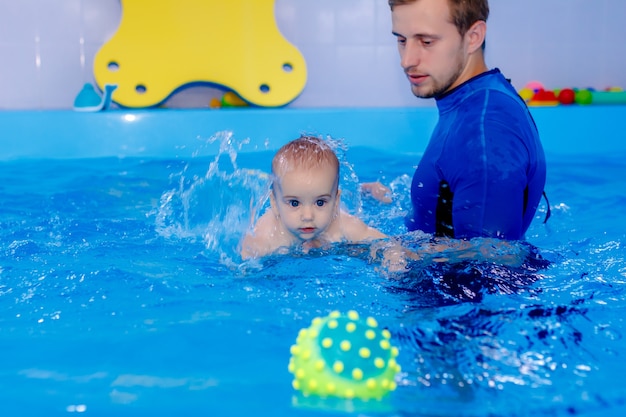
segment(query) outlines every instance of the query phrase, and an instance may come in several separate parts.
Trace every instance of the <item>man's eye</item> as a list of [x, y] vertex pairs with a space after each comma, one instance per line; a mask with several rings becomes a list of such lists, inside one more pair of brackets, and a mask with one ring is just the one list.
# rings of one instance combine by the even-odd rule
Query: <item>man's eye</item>
[[404, 38], [402, 38], [398, 37], [397, 39], [397, 43], [403, 45], [406, 43], [406, 39]]
[[324, 200], [317, 200], [316, 203], [317, 206], [320, 207], [324, 206], [326, 203], [326, 201]]

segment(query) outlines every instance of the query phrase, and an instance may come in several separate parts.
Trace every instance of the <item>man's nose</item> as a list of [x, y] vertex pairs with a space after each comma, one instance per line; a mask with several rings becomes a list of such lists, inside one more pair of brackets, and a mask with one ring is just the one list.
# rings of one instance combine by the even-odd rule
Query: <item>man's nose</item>
[[415, 41], [411, 40], [407, 40], [404, 47], [400, 52], [401, 58], [401, 65], [404, 70], [407, 70], [412, 67], [416, 67], [419, 65], [421, 58], [421, 51], [419, 45]]

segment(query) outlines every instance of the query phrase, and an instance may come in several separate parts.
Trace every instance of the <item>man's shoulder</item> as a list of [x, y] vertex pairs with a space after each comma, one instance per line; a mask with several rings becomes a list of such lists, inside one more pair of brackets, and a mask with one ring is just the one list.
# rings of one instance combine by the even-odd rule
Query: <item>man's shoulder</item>
[[477, 113], [488, 119], [499, 119], [506, 120], [516, 116], [526, 118], [528, 110], [526, 105], [523, 100], [513, 91], [509, 91], [499, 88], [485, 87], [474, 90], [466, 96], [461, 106], [463, 110], [458, 114], [463, 118], [471, 118], [475, 117]]
[[465, 98], [465, 102], [480, 102], [487, 106], [504, 105], [514, 106], [520, 108], [524, 108], [525, 104], [522, 99], [515, 90], [510, 87], [498, 84], [486, 84], [473, 89]]

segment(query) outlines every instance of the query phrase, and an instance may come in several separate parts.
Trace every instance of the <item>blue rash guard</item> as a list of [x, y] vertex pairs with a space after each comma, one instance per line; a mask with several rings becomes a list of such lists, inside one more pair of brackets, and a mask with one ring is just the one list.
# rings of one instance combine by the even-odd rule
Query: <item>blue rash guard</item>
[[412, 180], [411, 195], [413, 212], [405, 219], [409, 230], [418, 230], [436, 235], [464, 239], [476, 237], [492, 237], [511, 240], [522, 240], [534, 216], [543, 193], [546, 177], [545, 157], [536, 126], [526, 105], [509, 82], [498, 69], [493, 69], [469, 80], [436, 99], [439, 115], [438, 122]]

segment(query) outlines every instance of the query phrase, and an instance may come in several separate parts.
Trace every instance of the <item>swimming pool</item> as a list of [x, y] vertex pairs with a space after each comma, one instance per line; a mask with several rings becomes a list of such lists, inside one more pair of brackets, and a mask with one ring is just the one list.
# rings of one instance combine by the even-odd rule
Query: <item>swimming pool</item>
[[[347, 207], [388, 233], [401, 234], [405, 189], [436, 117], [433, 109], [147, 111], [83, 114], [68, 112], [2, 112], [0, 118], [5, 133], [0, 152], [0, 232], [1, 374], [0, 409], [3, 415], [50, 415], [80, 413], [99, 415], [343, 415], [347, 412], [363, 415], [511, 416], [622, 415], [626, 409], [624, 317], [626, 312], [625, 267], [626, 200], [622, 183], [625, 173], [623, 135], [626, 110], [622, 107], [533, 109], [542, 134], [549, 164], [547, 189], [553, 217], [544, 226], [545, 203], [526, 236], [552, 264], [546, 268], [506, 268], [485, 262], [463, 264], [467, 288], [479, 294], [470, 300], [449, 286], [446, 266], [434, 268], [416, 266], [406, 277], [386, 278], [358, 245], [241, 265], [233, 247], [249, 213], [246, 201], [263, 194], [263, 178], [257, 170], [266, 171], [274, 149], [303, 132], [346, 138], [342, 181]], [[294, 393], [286, 364], [298, 331], [315, 317], [336, 310], [352, 309], [373, 317], [390, 330], [400, 350], [398, 388], [381, 402], [337, 401], [301, 398]], [[393, 205], [381, 205], [357, 194], [357, 181], [378, 180], [391, 184], [397, 196]]]

